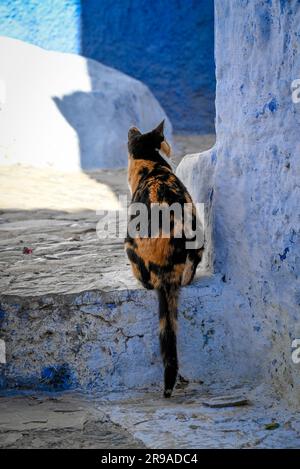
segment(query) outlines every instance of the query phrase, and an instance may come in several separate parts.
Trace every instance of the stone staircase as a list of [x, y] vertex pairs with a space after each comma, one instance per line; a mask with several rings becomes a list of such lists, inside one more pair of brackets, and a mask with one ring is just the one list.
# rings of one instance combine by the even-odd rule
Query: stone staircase
[[[98, 216], [94, 210], [24, 209], [7, 208], [0, 213], [0, 338], [6, 345], [6, 363], [0, 364], [1, 412], [0, 447], [87, 447], [96, 448], [109, 447], [200, 448], [299, 447], [299, 413], [289, 411], [262, 388], [258, 362], [248, 357], [248, 333], [251, 329], [250, 315], [246, 316], [239, 310], [244, 301], [238, 297], [234, 311], [229, 308], [227, 279], [222, 275], [205, 276], [200, 271], [193, 285], [182, 289], [180, 300], [178, 345], [180, 362], [180, 377], [172, 398], [168, 402], [161, 397], [163, 371], [159, 352], [157, 302], [155, 292], [144, 290], [135, 281], [124, 253], [122, 240], [116, 239], [98, 240], [96, 229]], [[126, 190], [125, 171], [103, 172], [88, 175], [100, 184], [107, 184], [118, 195]], [[228, 403], [221, 408], [206, 407], [208, 402], [217, 396]], [[243, 396], [249, 404], [241, 407], [232, 406], [239, 396]], [[38, 196], [40, 189], [37, 181], [31, 185], [33, 198]]]
[[[55, 390], [78, 389], [87, 391], [145, 388], [162, 384], [162, 370], [158, 339], [158, 306], [155, 292], [145, 290], [138, 285], [133, 276], [120, 239], [98, 239], [96, 229], [99, 218], [95, 210], [23, 209], [8, 208], [1, 213], [0, 234], [0, 258], [1, 272], [0, 283], [1, 339], [5, 341], [6, 351], [6, 363], [1, 365], [1, 388], [25, 388]], [[224, 323], [218, 299], [223, 282], [201, 275], [193, 285], [182, 290], [179, 319], [179, 351], [181, 376], [187, 380], [202, 380], [214, 375], [223, 356], [218, 343], [224, 339]], [[127, 192], [125, 170], [92, 172], [88, 176], [99, 184], [107, 184], [116, 195]], [[40, 179], [31, 185], [32, 198], [38, 197], [41, 190], [38, 186]], [[28, 170], [23, 179], [33, 177]], [[6, 184], [11, 184], [6, 173]]]

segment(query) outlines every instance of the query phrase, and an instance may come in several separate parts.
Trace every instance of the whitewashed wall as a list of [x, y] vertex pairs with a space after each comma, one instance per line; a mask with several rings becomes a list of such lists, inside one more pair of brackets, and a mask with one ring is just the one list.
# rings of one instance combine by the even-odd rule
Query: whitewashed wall
[[40, 167], [51, 167], [61, 170], [91, 169], [105, 167], [127, 167], [127, 133], [130, 126], [135, 125], [147, 132], [165, 118], [167, 133], [171, 135], [171, 125], [159, 103], [144, 84], [118, 71], [91, 60], [76, 55], [47, 51], [17, 40], [0, 36], [0, 164], [8, 165], [18, 163]]
[[300, 121], [300, 104], [292, 101], [291, 82], [300, 76], [300, 3], [295, 1], [215, 0], [216, 73], [217, 81], [216, 114], [217, 144], [211, 151], [185, 158], [178, 170], [178, 174], [186, 183], [197, 200], [211, 205], [213, 220], [212, 224], [214, 257], [215, 282], [223, 285], [219, 303], [223, 310], [225, 329], [219, 348], [225, 343], [232, 342], [232, 354], [225, 354], [219, 370], [229, 361], [234, 369], [243, 370], [245, 378], [255, 376], [292, 402], [298, 402], [300, 395], [300, 365], [292, 362], [292, 340], [300, 337]]

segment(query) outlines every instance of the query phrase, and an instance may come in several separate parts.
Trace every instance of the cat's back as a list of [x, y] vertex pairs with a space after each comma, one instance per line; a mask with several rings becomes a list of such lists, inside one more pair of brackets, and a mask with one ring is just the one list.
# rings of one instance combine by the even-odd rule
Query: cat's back
[[154, 167], [149, 170], [147, 165], [146, 167], [141, 166], [140, 173], [142, 176], [132, 197], [132, 202], [137, 202], [144, 203], [148, 206], [151, 204], [166, 204], [171, 205], [178, 202], [181, 205], [187, 203], [192, 203], [191, 197], [183, 183], [179, 180], [170, 167], [166, 166], [154, 165]]

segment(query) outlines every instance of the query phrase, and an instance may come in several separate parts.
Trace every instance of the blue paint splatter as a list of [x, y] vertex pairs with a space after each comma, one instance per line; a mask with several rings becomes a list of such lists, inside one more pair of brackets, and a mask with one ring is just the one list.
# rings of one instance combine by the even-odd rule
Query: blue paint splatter
[[286, 259], [287, 255], [287, 254], [289, 251], [289, 247], [286, 247], [284, 250], [283, 254], [279, 254], [280, 260], [282, 261]]
[[290, 243], [294, 244], [296, 240], [298, 237], [298, 236], [295, 230], [293, 229], [292, 228], [289, 236], [289, 239]]
[[66, 390], [71, 388], [75, 384], [73, 374], [68, 364], [61, 364], [63, 365], [50, 366], [43, 369], [41, 373], [41, 383], [45, 386], [51, 389], [56, 390]]
[[271, 30], [272, 18], [268, 7], [263, 9], [263, 11], [261, 11], [261, 6], [257, 4], [256, 13], [258, 17], [259, 27], [261, 35], [262, 40], [265, 42], [269, 41], [271, 33]]
[[213, 151], [211, 154], [211, 162], [214, 163], [217, 161], [217, 155], [216, 151]]
[[273, 113], [278, 109], [279, 105], [276, 98], [274, 96], [269, 102], [264, 105], [262, 110], [256, 112], [255, 117], [258, 118], [261, 116], [263, 116], [268, 109], [271, 113]]
[[283, 14], [286, 4], [290, 1], [288, 0], [280, 0], [280, 10], [281, 14]]
[[276, 98], [271, 98], [273, 99], [269, 102], [268, 106], [269, 110], [273, 113], [274, 112], [278, 109], [278, 104]]
[[0, 390], [3, 390], [7, 388], [7, 380], [5, 374], [4, 365], [0, 365]]

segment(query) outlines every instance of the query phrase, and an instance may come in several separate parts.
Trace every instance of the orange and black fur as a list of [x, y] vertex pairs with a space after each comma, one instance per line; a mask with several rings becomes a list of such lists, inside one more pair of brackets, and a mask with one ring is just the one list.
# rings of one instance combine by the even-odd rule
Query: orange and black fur
[[[189, 284], [193, 279], [198, 264], [201, 260], [203, 249], [202, 244], [195, 249], [187, 249], [186, 244], [187, 238], [184, 232], [184, 219], [178, 220], [171, 212], [170, 223], [170, 237], [162, 237], [161, 229], [158, 237], [150, 237], [150, 230], [147, 237], [138, 236], [130, 237], [128, 233], [125, 242], [125, 248], [135, 276], [147, 289], [157, 289], [159, 305], [160, 345], [164, 368], [164, 397], [170, 397], [176, 381], [178, 365], [176, 337], [177, 323], [177, 306], [180, 287]], [[131, 203], [144, 203], [150, 212], [151, 204], [155, 203], [172, 205], [175, 201], [182, 206], [186, 203], [192, 204], [192, 199], [185, 187], [173, 172], [171, 167], [159, 152], [162, 151], [166, 156], [170, 155], [171, 149], [164, 137], [164, 121], [158, 127], [150, 132], [143, 134], [135, 127], [130, 128], [128, 135], [129, 162], [128, 167], [128, 180], [132, 196]], [[193, 227], [196, 221], [197, 213], [194, 205], [192, 205]], [[178, 230], [178, 225], [183, 237], [174, 237], [174, 229]], [[150, 214], [148, 221], [150, 226]]]

